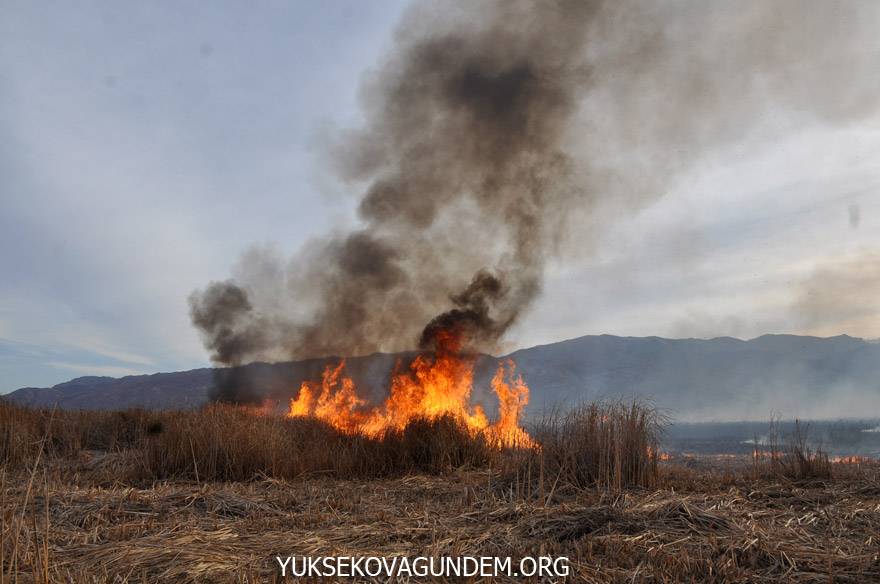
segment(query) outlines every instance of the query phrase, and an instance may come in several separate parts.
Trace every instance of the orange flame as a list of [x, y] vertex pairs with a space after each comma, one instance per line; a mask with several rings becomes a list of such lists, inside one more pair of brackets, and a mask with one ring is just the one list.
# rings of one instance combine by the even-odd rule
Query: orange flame
[[647, 452], [648, 458], [657, 460], [658, 461], [670, 461], [672, 458], [671, 454], [665, 451], [657, 449], [654, 447], [649, 445], [647, 448]]
[[334, 367], [326, 367], [320, 383], [307, 381], [302, 383], [298, 396], [290, 401], [288, 417], [312, 416], [322, 420], [342, 431], [376, 437], [389, 430], [400, 430], [417, 418], [436, 419], [449, 414], [459, 420], [475, 435], [482, 433], [491, 443], [500, 446], [531, 448], [537, 446], [526, 431], [518, 425], [523, 409], [528, 402], [529, 390], [521, 376], [515, 374], [515, 365], [512, 359], [500, 364], [492, 380], [492, 387], [499, 400], [499, 418], [491, 424], [481, 406], [470, 404], [473, 381], [474, 360], [457, 354], [461, 344], [456, 336], [450, 335], [438, 339], [438, 351], [433, 355], [418, 355], [406, 370], [401, 370], [399, 362], [391, 380], [389, 396], [381, 406], [373, 409], [365, 408], [366, 401], [359, 397], [352, 379], [343, 375], [344, 360]]
[[870, 464], [876, 461], [875, 459], [866, 456], [854, 455], [848, 456], [835, 456], [831, 458], [831, 462], [841, 464], [859, 465], [866, 464]]

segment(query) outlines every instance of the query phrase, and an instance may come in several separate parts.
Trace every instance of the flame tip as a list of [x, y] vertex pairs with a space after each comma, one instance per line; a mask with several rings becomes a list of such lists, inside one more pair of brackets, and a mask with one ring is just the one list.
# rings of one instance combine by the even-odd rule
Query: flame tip
[[432, 353], [417, 355], [405, 369], [399, 359], [392, 374], [388, 397], [380, 407], [367, 408], [366, 400], [358, 396], [353, 379], [343, 374], [345, 360], [326, 366], [320, 382], [304, 381], [296, 398], [291, 398], [287, 417], [315, 417], [323, 420], [342, 431], [376, 437], [391, 429], [401, 430], [417, 418], [437, 419], [449, 414], [462, 422], [474, 436], [481, 433], [495, 446], [536, 448], [536, 444], [519, 423], [522, 411], [528, 402], [529, 390], [521, 375], [515, 375], [515, 362], [511, 359], [501, 361], [492, 380], [492, 387], [499, 401], [499, 417], [494, 423], [490, 423], [481, 405], [469, 403], [472, 391], [474, 360], [459, 354], [461, 336], [454, 331], [436, 331], [438, 349]]

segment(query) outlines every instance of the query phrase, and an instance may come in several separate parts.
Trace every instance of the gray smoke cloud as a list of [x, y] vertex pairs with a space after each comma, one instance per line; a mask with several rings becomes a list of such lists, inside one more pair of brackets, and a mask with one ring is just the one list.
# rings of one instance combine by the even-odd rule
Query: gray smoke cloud
[[839, 258], [827, 258], [816, 266], [810, 275], [798, 286], [796, 298], [792, 308], [800, 326], [810, 333], [822, 335], [834, 335], [844, 332], [867, 339], [880, 339], [880, 308], [877, 303], [880, 296], [880, 250], [871, 249]]
[[666, 192], [677, 174], [705, 156], [794, 129], [807, 118], [825, 123], [849, 123], [876, 111], [880, 76], [876, 75], [878, 10], [876, 3], [724, 2], [642, 2], [493, 0], [477, 2], [419, 3], [409, 9], [397, 30], [391, 55], [365, 80], [362, 98], [367, 124], [337, 139], [333, 165], [344, 182], [360, 192], [358, 229], [310, 242], [289, 261], [269, 249], [247, 251], [229, 281], [212, 283], [190, 297], [192, 317], [216, 363], [234, 365], [250, 362], [431, 347], [438, 329], [457, 328], [465, 334], [466, 349], [490, 351], [539, 295], [546, 261], [588, 251], [590, 240], [615, 213], [639, 208]]

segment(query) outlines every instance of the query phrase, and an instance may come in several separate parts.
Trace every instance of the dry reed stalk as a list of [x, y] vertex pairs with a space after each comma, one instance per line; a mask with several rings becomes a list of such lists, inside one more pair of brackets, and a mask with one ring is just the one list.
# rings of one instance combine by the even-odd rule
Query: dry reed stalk
[[778, 429], [778, 421], [772, 419], [768, 433], [769, 438], [766, 450], [761, 448], [756, 437], [753, 455], [753, 473], [756, 478], [763, 476], [782, 478], [795, 481], [814, 480], [827, 480], [832, 478], [833, 466], [827, 454], [820, 447], [814, 448], [810, 445], [809, 434], [809, 427], [796, 420], [793, 433], [789, 436], [785, 446], [780, 445], [780, 437]]
[[5, 538], [6, 532], [6, 524], [5, 520], [6, 512], [6, 468], [0, 468], [0, 584], [5, 584], [5, 576], [4, 572], [5, 560], [5, 552], [6, 542]]
[[44, 575], [45, 573], [44, 584], [49, 584], [49, 571], [50, 561], [49, 550], [50, 528], [50, 514], [49, 516], [50, 503], [47, 472], [44, 469], [44, 506], [45, 514], [44, 518], [45, 522], [45, 530], [43, 542], [44, 547], [43, 552], [43, 556], [45, 564]]
[[550, 476], [560, 476], [563, 484], [576, 489], [595, 488], [619, 491], [632, 486], [651, 487], [657, 482], [657, 467], [658, 437], [663, 421], [656, 411], [637, 402], [630, 404], [614, 402], [585, 405], [563, 414], [554, 413], [538, 423], [532, 432], [541, 447], [532, 454], [538, 457], [540, 466], [539, 483], [543, 484], [543, 474], [550, 470]]
[[[10, 570], [14, 578], [14, 582], [18, 583], [18, 564], [19, 560], [18, 549], [20, 535], [22, 526], [29, 502], [36, 474], [43, 457], [48, 439], [51, 434], [52, 424], [56, 410], [53, 408], [44, 434], [40, 441], [36, 457], [28, 479], [27, 487], [25, 491], [20, 515], [17, 521], [14, 521], [13, 542], [13, 553], [10, 563]], [[2, 571], [2, 565], [0, 565], [0, 571]], [[25, 548], [25, 553], [27, 552], [27, 548]]]

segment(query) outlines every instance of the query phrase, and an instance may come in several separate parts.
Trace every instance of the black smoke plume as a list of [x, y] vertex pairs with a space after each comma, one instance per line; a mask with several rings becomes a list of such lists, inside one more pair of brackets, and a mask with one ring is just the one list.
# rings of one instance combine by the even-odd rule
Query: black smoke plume
[[438, 329], [462, 330], [467, 350], [491, 350], [539, 295], [547, 261], [587, 251], [592, 237], [614, 213], [637, 209], [662, 194], [678, 171], [719, 148], [789, 130], [805, 115], [836, 121], [857, 119], [875, 106], [878, 89], [872, 56], [859, 53], [859, 44], [873, 33], [864, 22], [871, 3], [819, 3], [806, 10], [800, 2], [699, 2], [669, 3], [586, 0], [490, 0], [415, 4], [398, 27], [391, 54], [365, 82], [362, 96], [367, 126], [338, 140], [334, 165], [345, 182], [360, 191], [358, 229], [308, 243], [287, 265], [267, 252], [253, 249], [240, 263], [233, 280], [214, 283], [190, 296], [192, 317], [216, 363], [234, 366], [256, 360], [276, 360], [432, 347]]

